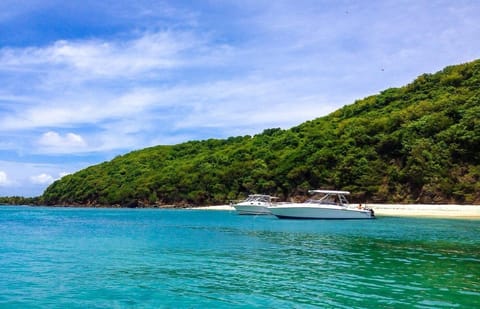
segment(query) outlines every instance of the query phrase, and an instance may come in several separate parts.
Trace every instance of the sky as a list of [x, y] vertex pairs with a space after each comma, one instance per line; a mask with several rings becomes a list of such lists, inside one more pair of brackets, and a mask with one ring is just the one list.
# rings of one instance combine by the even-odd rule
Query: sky
[[289, 128], [330, 113], [341, 107], [389, 88], [406, 85], [423, 73], [433, 73], [447, 66], [471, 61], [480, 57], [480, 2], [476, 0], [441, 1], [429, 0], [402, 1], [252, 0], [232, 1], [226, 0], [180, 1], [138, 0], [134, 1], [58, 0], [1, 0], [0, 5], [0, 196], [39, 196], [54, 181], [66, 175], [132, 151], [156, 145], [171, 145], [193, 140], [257, 134], [268, 128]]

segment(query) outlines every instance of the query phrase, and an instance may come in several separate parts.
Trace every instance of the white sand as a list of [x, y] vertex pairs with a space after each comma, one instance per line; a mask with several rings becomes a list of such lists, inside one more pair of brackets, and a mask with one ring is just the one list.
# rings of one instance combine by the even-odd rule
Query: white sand
[[425, 217], [441, 217], [464, 218], [472, 218], [480, 219], [480, 205], [461, 205], [441, 204], [437, 205], [427, 204], [367, 204], [367, 207], [372, 208], [377, 216], [402, 216]]
[[[366, 204], [366, 206], [373, 209], [376, 216], [398, 216], [421, 217], [432, 217], [455, 218], [463, 218], [480, 219], [480, 205], [457, 205], [445, 204], [441, 205], [423, 204]], [[229, 205], [220, 205], [218, 206], [212, 206], [196, 207], [192, 209], [217, 210], [225, 210], [232, 211], [236, 209]], [[357, 207], [359, 204], [352, 204], [349, 206]]]

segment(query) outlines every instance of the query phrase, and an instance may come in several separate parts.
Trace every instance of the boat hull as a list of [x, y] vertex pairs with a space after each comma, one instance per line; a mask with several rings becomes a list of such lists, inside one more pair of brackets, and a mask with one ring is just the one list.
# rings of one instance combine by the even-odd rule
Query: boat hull
[[243, 215], [270, 215], [271, 213], [267, 206], [257, 205], [248, 205], [236, 204], [238, 205], [233, 205], [233, 206], [238, 214]]
[[292, 219], [371, 219], [375, 218], [373, 211], [366, 209], [357, 209], [338, 206], [323, 205], [319, 206], [319, 205], [292, 204], [288, 205], [269, 207], [271, 213], [279, 218]]

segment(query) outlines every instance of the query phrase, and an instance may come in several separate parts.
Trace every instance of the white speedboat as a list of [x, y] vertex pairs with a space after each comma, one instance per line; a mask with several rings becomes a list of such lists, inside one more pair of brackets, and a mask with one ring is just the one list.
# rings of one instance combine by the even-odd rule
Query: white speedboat
[[268, 207], [273, 205], [276, 198], [269, 195], [253, 194], [254, 195], [249, 195], [246, 199], [238, 203], [231, 205], [234, 207], [238, 214], [247, 215], [262, 215], [271, 214]]
[[360, 205], [356, 207], [350, 207], [349, 203], [346, 197], [351, 192], [345, 191], [321, 190], [310, 190], [309, 193], [321, 195], [319, 198], [312, 198], [303, 203], [289, 203], [274, 205], [268, 207], [271, 213], [279, 218], [302, 219], [371, 219], [375, 218], [373, 210]]

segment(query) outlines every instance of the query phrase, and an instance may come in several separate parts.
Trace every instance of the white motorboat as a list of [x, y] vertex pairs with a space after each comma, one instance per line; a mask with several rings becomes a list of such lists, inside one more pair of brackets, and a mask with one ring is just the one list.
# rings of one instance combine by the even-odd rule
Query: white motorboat
[[255, 194], [251, 194], [246, 199], [238, 203], [231, 205], [234, 207], [238, 214], [245, 215], [262, 215], [271, 214], [268, 207], [273, 205], [276, 198], [269, 195]]
[[310, 190], [309, 193], [320, 195], [320, 197], [310, 199], [303, 203], [288, 203], [273, 205], [268, 208], [271, 213], [279, 218], [302, 219], [371, 219], [375, 218], [373, 210], [360, 205], [356, 207], [351, 207], [346, 197], [351, 192], [345, 191], [321, 190]]

